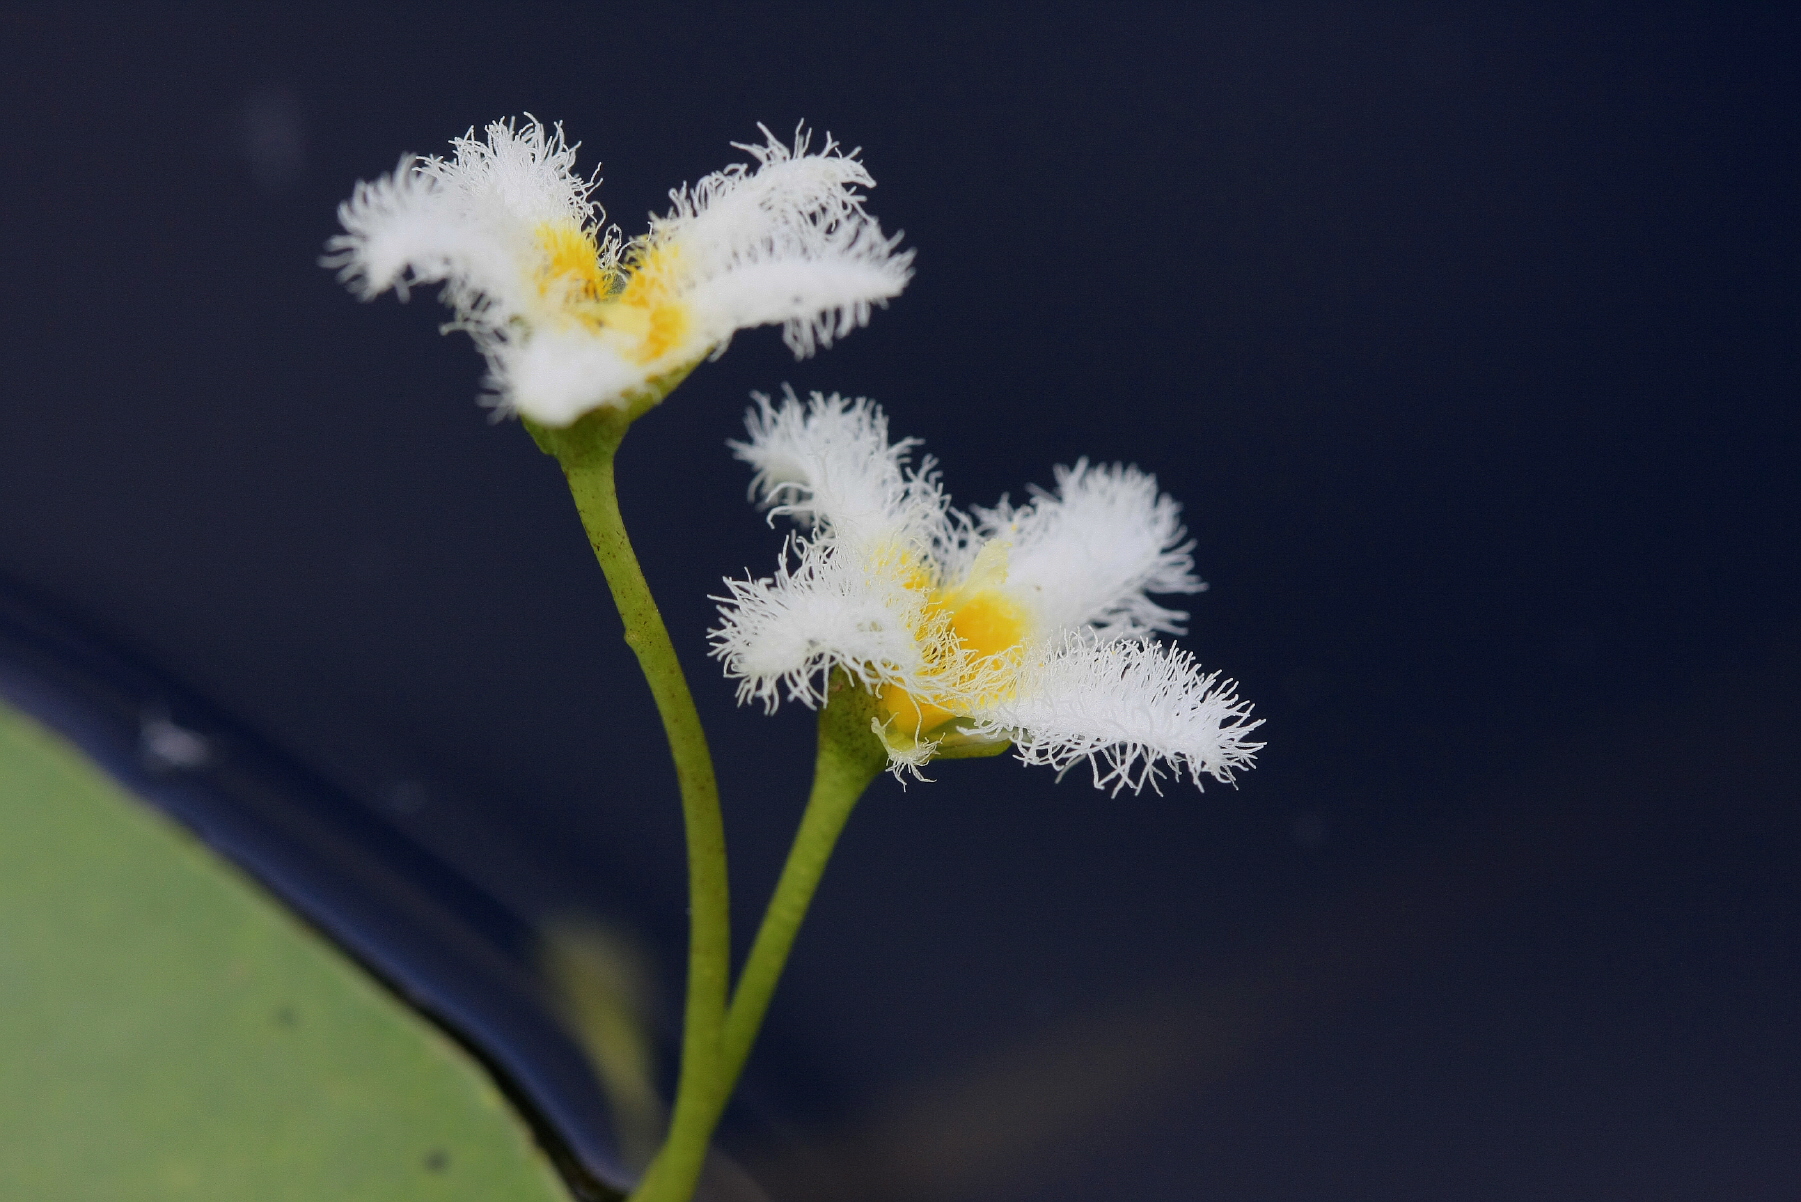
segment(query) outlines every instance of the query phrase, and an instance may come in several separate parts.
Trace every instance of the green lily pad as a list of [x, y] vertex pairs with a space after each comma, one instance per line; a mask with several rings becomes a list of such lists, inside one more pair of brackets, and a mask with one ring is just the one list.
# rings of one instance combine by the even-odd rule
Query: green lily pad
[[0, 705], [0, 1197], [38, 1202], [246, 1202], [569, 1202], [569, 1194], [479, 1064], [251, 882], [165, 817], [134, 800], [64, 740], [15, 711]]

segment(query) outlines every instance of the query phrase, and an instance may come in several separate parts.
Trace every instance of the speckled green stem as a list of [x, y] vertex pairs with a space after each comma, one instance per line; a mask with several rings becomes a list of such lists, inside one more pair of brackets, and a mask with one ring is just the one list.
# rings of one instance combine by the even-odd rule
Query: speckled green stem
[[871, 727], [875, 701], [871, 693], [841, 677], [832, 681], [830, 703], [820, 710], [815, 774], [809, 800], [784, 869], [735, 989], [730, 991], [729, 899], [726, 848], [713, 768], [702, 728], [674, 649], [627, 537], [618, 507], [614, 477], [614, 457], [630, 423], [659, 400], [666, 387], [627, 408], [595, 411], [565, 429], [526, 423], [538, 446], [558, 460], [624, 623], [626, 641], [637, 656], [663, 721], [680, 787], [687, 838], [691, 916], [691, 939], [680, 1075], [670, 1129], [661, 1150], [631, 1196], [631, 1202], [690, 1202], [705, 1164], [711, 1137], [747, 1059], [830, 855], [854, 806], [888, 759]]
[[[685, 1202], [691, 1196], [717, 1111], [720, 1042], [730, 978], [729, 890], [725, 839], [714, 771], [704, 732], [673, 646], [626, 534], [615, 491], [614, 458], [628, 425], [648, 404], [636, 409], [595, 411], [562, 429], [527, 424], [539, 446], [558, 460], [624, 623], [626, 641], [636, 655], [663, 722], [677, 776], [686, 833], [690, 903], [690, 948], [680, 1073], [669, 1139], [631, 1197], [641, 1202]], [[701, 1131], [697, 1153], [685, 1133]]]
[[[830, 702], [819, 715], [815, 773], [807, 807], [777, 886], [738, 981], [725, 1022], [714, 1089], [705, 1108], [690, 1108], [685, 1126], [679, 1110], [660, 1160], [655, 1198], [660, 1202], [686, 1202], [695, 1186], [712, 1135], [751, 1050], [796, 937], [839, 836], [856, 803], [887, 762], [886, 752], [869, 727], [875, 700], [866, 690], [836, 681]], [[633, 1202], [653, 1196], [640, 1193]]]

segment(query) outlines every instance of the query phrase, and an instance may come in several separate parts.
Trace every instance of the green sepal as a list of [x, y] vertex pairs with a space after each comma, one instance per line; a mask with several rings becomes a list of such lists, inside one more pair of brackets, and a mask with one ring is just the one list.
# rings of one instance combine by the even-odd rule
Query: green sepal
[[640, 388], [625, 394], [618, 404], [609, 404], [589, 411], [565, 427], [552, 426], [522, 415], [521, 421], [541, 451], [556, 458], [565, 465], [599, 454], [610, 455], [615, 451], [630, 425], [658, 404], [684, 380], [702, 360], [698, 358], [651, 378]]
[[925, 732], [918, 737], [918, 744], [930, 747], [931, 753], [926, 762], [948, 759], [988, 758], [1002, 754], [1012, 746], [1011, 740], [975, 732], [969, 719], [953, 718]]
[[875, 694], [841, 670], [834, 673], [828, 686], [827, 703], [819, 714], [819, 736], [823, 744], [829, 741], [840, 753], [857, 764], [872, 764], [871, 776], [886, 767], [889, 753], [874, 728], [878, 718], [878, 700]]
[[1003, 754], [1013, 746], [1011, 740], [975, 739], [966, 738], [960, 741], [954, 732], [941, 740], [934, 752], [933, 759], [956, 759], [989, 758]]

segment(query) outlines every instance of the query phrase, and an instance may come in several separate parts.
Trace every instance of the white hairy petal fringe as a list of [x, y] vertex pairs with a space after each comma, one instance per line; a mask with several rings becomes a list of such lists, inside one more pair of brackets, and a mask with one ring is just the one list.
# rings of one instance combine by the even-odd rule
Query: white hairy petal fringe
[[1073, 467], [1056, 467], [1056, 494], [1034, 488], [1032, 501], [1015, 509], [1004, 500], [994, 509], [976, 509], [976, 537], [1009, 542], [1008, 579], [1010, 590], [1032, 601], [1048, 633], [1087, 627], [1108, 638], [1131, 638], [1155, 632], [1181, 634], [1187, 614], [1153, 603], [1147, 594], [1195, 594], [1206, 586], [1194, 576], [1193, 545], [1179, 519], [1180, 505], [1159, 492], [1155, 476], [1123, 465], [1092, 466], [1083, 458]]
[[878, 718], [872, 720], [872, 733], [882, 741], [888, 757], [888, 771], [904, 790], [910, 780], [923, 783], [930, 783], [935, 779], [924, 775], [923, 767], [934, 758], [940, 745], [938, 741], [924, 741], [911, 743], [891, 741], [883, 737], [885, 733]]
[[[542, 223], [563, 220], [590, 227], [603, 216], [588, 197], [599, 181], [580, 177], [574, 167], [576, 147], [567, 144], [560, 125], [549, 130], [529, 115], [522, 129], [510, 120], [488, 124], [483, 141], [470, 134], [454, 140], [456, 159], [404, 156], [395, 172], [372, 182], [359, 182], [338, 213], [346, 233], [330, 238], [326, 262], [359, 297], [367, 300], [393, 287], [404, 297], [411, 285], [445, 283], [443, 298], [464, 328], [479, 327], [495, 335], [511, 319], [526, 315], [536, 301], [532, 273], [540, 254], [534, 235]], [[617, 237], [610, 232], [601, 238], [603, 262], [617, 257]]]
[[767, 395], [752, 393], [757, 405], [746, 414], [747, 440], [728, 442], [737, 457], [754, 468], [750, 495], [763, 506], [825, 536], [854, 555], [927, 555], [950, 527], [949, 503], [932, 474], [929, 459], [916, 470], [908, 465], [915, 439], [889, 443], [887, 418], [871, 400], [813, 393], [803, 406], [791, 387], [786, 386], [779, 408]]
[[733, 144], [755, 157], [758, 165], [736, 164], [671, 193], [672, 212], [653, 221], [649, 242], [674, 244], [696, 322], [710, 341], [723, 343], [736, 329], [783, 323], [785, 343], [799, 359], [868, 322], [871, 307], [899, 295], [911, 278], [912, 251], [895, 253], [901, 236], [885, 237], [877, 221], [865, 213], [859, 188], [875, 185], [854, 151], [843, 154], [828, 134], [823, 150], [809, 154], [810, 134], [802, 125], [791, 149], [760, 125], [766, 145]]
[[568, 144], [560, 124], [548, 129], [528, 112], [523, 130], [512, 119], [492, 122], [485, 128], [485, 139], [475, 139], [472, 130], [451, 142], [457, 154], [453, 163], [433, 155], [422, 162], [421, 171], [442, 181], [447, 187], [464, 195], [472, 207], [531, 224], [564, 219], [587, 225], [600, 215], [588, 197], [598, 185], [599, 177], [585, 179], [574, 169], [578, 144]]
[[868, 688], [916, 679], [923, 670], [923, 652], [914, 632], [922, 617], [923, 598], [888, 574], [871, 572], [848, 556], [834, 554], [828, 542], [793, 537], [785, 544], [776, 575], [756, 580], [726, 579], [727, 596], [711, 598], [720, 603], [721, 624], [709, 632], [713, 657], [722, 661], [727, 677], [739, 680], [738, 703], [756, 700], [772, 713], [782, 696], [814, 708], [824, 703], [830, 670], [842, 667]]
[[1235, 771], [1251, 767], [1260, 744], [1247, 739], [1262, 722], [1248, 719], [1253, 706], [1238, 699], [1234, 681], [1220, 682], [1218, 673], [1203, 673], [1192, 655], [1182, 650], [1146, 640], [1103, 641], [1092, 635], [1076, 635], [1021, 670], [1015, 693], [973, 714], [986, 733], [1011, 737], [1023, 763], [1049, 765], [1061, 774], [1086, 759], [1097, 788], [1142, 790], [1147, 784], [1156, 792], [1165, 771], [1187, 776], [1200, 788], [1203, 776], [1230, 784]]
[[[503, 402], [537, 421], [556, 427], [565, 427], [586, 412], [645, 385], [643, 368], [618, 354], [614, 348], [577, 325], [539, 328], [528, 338], [497, 342], [490, 353], [490, 396], [512, 399]], [[487, 341], [478, 335], [477, 344], [487, 346]]]
[[436, 182], [416, 171], [417, 159], [403, 154], [394, 172], [372, 181], [357, 181], [350, 199], [339, 205], [338, 215], [345, 232], [328, 239], [325, 265], [338, 269], [338, 277], [360, 300], [369, 300], [393, 287], [405, 297], [410, 282], [439, 282], [452, 271], [452, 249], [459, 239], [446, 236], [445, 224], [433, 212], [442, 202]]

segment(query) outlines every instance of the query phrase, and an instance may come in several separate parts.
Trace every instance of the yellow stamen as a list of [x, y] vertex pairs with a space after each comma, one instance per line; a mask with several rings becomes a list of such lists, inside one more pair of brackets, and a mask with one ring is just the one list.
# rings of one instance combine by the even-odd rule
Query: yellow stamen
[[1024, 639], [1027, 623], [1023, 608], [1009, 596], [993, 591], [984, 591], [971, 596], [951, 612], [951, 626], [963, 646], [981, 656], [991, 656], [1001, 654], [1019, 645]]
[[606, 299], [616, 286], [618, 275], [602, 263], [596, 234], [571, 219], [540, 223], [535, 232], [538, 244], [545, 256], [539, 272], [538, 282], [541, 295], [567, 306], [578, 307], [596, 304]]
[[896, 737], [918, 739], [961, 715], [947, 705], [990, 689], [983, 681], [1023, 646], [1031, 628], [1026, 608], [1004, 591], [1008, 544], [996, 542], [983, 546], [964, 581], [954, 589], [934, 588], [924, 572], [910, 572], [905, 586], [929, 594], [924, 607], [925, 628], [917, 633], [927, 648], [927, 659], [941, 671], [942, 688], [920, 697], [895, 684], [885, 687], [878, 702], [881, 714]]
[[672, 243], [641, 247], [619, 293], [595, 310], [594, 317], [601, 324], [624, 333], [636, 343], [630, 354], [639, 363], [651, 363], [681, 345], [689, 335], [690, 322], [686, 307], [675, 295], [674, 287], [679, 251]]

